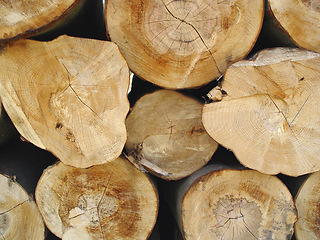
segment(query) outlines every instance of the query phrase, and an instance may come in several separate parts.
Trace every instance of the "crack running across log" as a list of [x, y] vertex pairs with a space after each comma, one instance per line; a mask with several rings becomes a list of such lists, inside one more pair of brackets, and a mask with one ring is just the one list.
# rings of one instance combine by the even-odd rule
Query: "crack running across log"
[[190, 26], [196, 33], [197, 34], [204, 45], [212, 58], [217, 68], [217, 69], [221, 76], [222, 74], [222, 73], [219, 68], [217, 63], [213, 55], [213, 54], [210, 49], [205, 42], [199, 31], [190, 23], [185, 20], [185, 19], [188, 15], [190, 12], [186, 15], [184, 19], [182, 19], [174, 15], [167, 6], [164, 2], [165, 1], [161, 0], [165, 8], [172, 17]]

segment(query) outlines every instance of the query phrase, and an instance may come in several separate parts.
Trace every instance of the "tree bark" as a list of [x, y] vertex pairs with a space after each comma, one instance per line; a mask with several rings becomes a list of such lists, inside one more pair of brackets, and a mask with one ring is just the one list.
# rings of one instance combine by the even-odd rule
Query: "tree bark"
[[44, 239], [45, 235], [45, 229], [44, 224], [36, 204], [31, 195], [28, 195], [26, 191], [12, 178], [2, 174], [0, 174], [0, 189], [1, 193], [0, 204], [0, 238], [9, 240], [10, 239], [24, 239], [37, 240]]
[[261, 29], [264, 12], [264, 2], [260, 0], [256, 1], [242, 0], [213, 1], [209, 0], [201, 1], [183, 1], [149, 0], [130, 1], [124, 0], [107, 0], [105, 14], [107, 31], [111, 40], [117, 43], [131, 70], [141, 78], [165, 88], [173, 89], [188, 88], [194, 88], [205, 84], [222, 75], [228, 66], [246, 56], [253, 46]]
[[126, 139], [125, 119], [129, 109], [127, 94], [129, 83], [129, 71], [126, 63], [115, 44], [110, 42], [62, 36], [50, 42], [39, 42], [31, 40], [21, 40], [6, 45], [0, 56], [0, 63], [2, 67], [0, 73], [0, 90], [2, 101], [6, 111], [17, 129], [24, 138], [39, 147], [51, 152], [67, 165], [84, 168], [97, 164], [101, 164], [116, 159], [122, 152]]
[[254, 170], [242, 169], [229, 169], [222, 165], [208, 165], [187, 178], [177, 182], [169, 183], [166, 193], [168, 201], [174, 212], [182, 233], [185, 239], [263, 239], [290, 239], [293, 234], [293, 225], [296, 220], [296, 213], [292, 197], [289, 191], [283, 183], [276, 177], [263, 174]]
[[295, 235], [297, 240], [310, 239], [320, 239], [319, 220], [320, 204], [319, 206], [320, 198], [320, 172], [316, 172], [311, 174], [304, 182], [300, 188], [298, 193], [295, 199], [295, 204], [297, 209], [298, 215], [298, 220], [295, 225]]
[[[252, 60], [241, 61], [229, 67], [223, 79], [220, 97], [221, 101], [209, 103], [204, 106], [202, 118], [204, 126], [212, 138], [225, 147], [232, 150], [241, 163], [247, 167], [268, 174], [274, 174], [281, 173], [292, 176], [297, 176], [316, 171], [320, 169], [319, 157], [320, 150], [316, 143], [320, 141], [319, 135], [320, 127], [318, 119], [320, 112], [318, 105], [320, 84], [319, 77], [320, 55], [314, 52], [292, 48], [277, 48], [262, 51]], [[212, 96], [219, 92], [217, 87], [208, 95]]]
[[171, 90], [159, 90], [149, 94], [145, 95], [137, 101], [127, 119], [126, 124], [128, 136], [125, 149], [129, 157], [132, 156], [152, 173], [164, 179], [171, 180], [179, 179], [188, 176], [206, 164], [217, 149], [218, 145], [206, 132], [203, 127], [201, 120], [201, 112], [203, 104], [192, 98]]
[[71, 21], [82, 9], [86, 0], [71, 0], [63, 1], [59, 0], [49, 1], [41, 1], [29, 0], [27, 1], [12, 0], [8, 1], [0, 1], [0, 15], [2, 16], [0, 20], [0, 42], [4, 42], [30, 37], [47, 32], [52, 31]]
[[75, 168], [64, 164], [60, 162], [45, 170], [38, 183], [35, 195], [39, 209], [48, 228], [57, 236], [63, 239], [145, 239], [149, 236], [156, 221], [158, 208], [158, 198], [155, 188], [146, 175], [140, 172], [127, 161], [121, 157], [111, 162], [85, 169]]
[[319, 37], [320, 31], [318, 27], [320, 20], [320, 2], [317, 0], [284, 0], [280, 1], [274, 0], [267, 0], [266, 15], [266, 20], [267, 30], [270, 36], [279, 44], [283, 44], [289, 46], [294, 44], [302, 48], [314, 51], [320, 52], [320, 42]]

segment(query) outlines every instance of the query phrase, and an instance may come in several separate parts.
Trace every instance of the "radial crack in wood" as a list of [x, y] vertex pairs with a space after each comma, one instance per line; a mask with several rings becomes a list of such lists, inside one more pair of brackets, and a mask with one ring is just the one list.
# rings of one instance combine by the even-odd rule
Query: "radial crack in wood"
[[[261, 29], [264, 11], [263, 1], [229, 0], [221, 1], [213, 0], [191, 1], [142, 0], [129, 3], [124, 0], [119, 1], [111, 0], [106, 3], [106, 27], [111, 40], [117, 43], [131, 70], [142, 78], [163, 87], [172, 89], [185, 88], [192, 88], [203, 85], [222, 75], [228, 66], [246, 56], [253, 46]], [[241, 41], [241, 47], [237, 43]]]
[[111, 162], [85, 169], [75, 168], [64, 164], [60, 162], [45, 170], [38, 183], [35, 195], [39, 209], [48, 228], [57, 236], [63, 239], [134, 239], [138, 240], [143, 239], [147, 239], [151, 232], [156, 221], [158, 212], [158, 199], [156, 191], [153, 185], [144, 173], [140, 172], [125, 159], [121, 157]]
[[206, 132], [203, 127], [201, 120], [201, 112], [203, 104], [192, 98], [175, 91], [169, 90], [158, 90], [139, 99], [134, 106], [126, 121], [128, 136], [125, 148], [128, 155], [134, 157], [138, 162], [152, 173], [160, 177], [168, 180], [179, 179], [188, 176], [206, 164], [211, 158], [213, 154], [217, 149], [218, 145]]
[[290, 239], [293, 234], [293, 226], [297, 218], [296, 211], [291, 194], [284, 184], [276, 177], [263, 174], [253, 170], [247, 170], [225, 169], [226, 166], [208, 165], [191, 176], [179, 182], [169, 184], [168, 198], [185, 239], [199, 240], [206, 239], [244, 239], [248, 240], [265, 239]]
[[320, 166], [319, 158], [320, 128], [318, 118], [320, 111], [318, 104], [320, 97], [319, 91], [320, 85], [319, 76], [320, 54], [299, 49], [281, 48], [261, 51], [254, 60], [246, 61], [241, 61], [233, 65], [227, 70], [221, 87], [227, 93], [220, 102], [214, 102], [204, 106], [202, 119], [205, 128], [214, 140], [233, 151], [241, 163], [250, 168], [269, 174], [282, 173], [293, 176], [301, 175], [319, 170]]
[[124, 59], [115, 44], [110, 42], [62, 36], [50, 42], [40, 42], [29, 40], [22, 40], [6, 45], [0, 56], [0, 61], [2, 68], [0, 72], [0, 95], [6, 111], [17, 129], [24, 138], [39, 147], [50, 151], [66, 164], [82, 168], [111, 161], [120, 155], [126, 140], [126, 131], [124, 121], [129, 110], [129, 103], [127, 97], [127, 93], [129, 85], [129, 69]]

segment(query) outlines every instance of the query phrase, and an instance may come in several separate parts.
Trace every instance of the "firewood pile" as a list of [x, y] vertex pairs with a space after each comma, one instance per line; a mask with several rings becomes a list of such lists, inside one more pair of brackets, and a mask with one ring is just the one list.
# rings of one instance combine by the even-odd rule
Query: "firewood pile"
[[320, 239], [319, 221], [320, 215], [320, 146], [320, 41], [320, 2], [300, 0], [228, 0], [220, 1], [114, 0], [20, 1], [13, 0], [0, 2], [0, 240], [37, 239], [90, 240], [100, 239], [143, 240], [272, 239]]

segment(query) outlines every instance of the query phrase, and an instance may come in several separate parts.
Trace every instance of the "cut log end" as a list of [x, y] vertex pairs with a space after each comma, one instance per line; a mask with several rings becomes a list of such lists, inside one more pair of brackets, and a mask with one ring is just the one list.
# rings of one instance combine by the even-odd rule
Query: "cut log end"
[[297, 240], [310, 239], [320, 239], [320, 232], [319, 228], [320, 218], [319, 219], [320, 213], [320, 191], [319, 193], [320, 185], [320, 171], [312, 174], [308, 177], [300, 188], [298, 193], [295, 199], [295, 204], [297, 209], [298, 215], [298, 220], [295, 225], [295, 235]]
[[0, 238], [5, 239], [44, 239], [45, 235], [45, 229], [44, 224], [36, 204], [32, 197], [28, 195], [26, 191], [12, 178], [0, 174], [0, 189], [1, 193], [0, 206]]
[[38, 33], [48, 29], [54, 25], [58, 20], [62, 19], [65, 15], [78, 6], [80, 2], [83, 2], [83, 0], [71, 0], [63, 1], [59, 0], [49, 1], [37, 1], [31, 0], [22, 2], [15, 0], [8, 1], [0, 1], [0, 15], [2, 16], [0, 19], [0, 42], [6, 42], [36, 35]]
[[158, 90], [158, 91], [145, 95], [137, 101], [126, 121], [128, 137], [125, 147], [127, 153], [137, 159], [137, 161], [153, 173], [162, 178], [170, 180], [182, 178], [191, 174], [206, 164], [217, 149], [218, 145], [205, 131], [201, 121], [201, 116], [202, 104], [196, 100], [174, 91], [168, 90]]
[[320, 52], [320, 41], [318, 37], [320, 33], [319, 28], [315, 28], [314, 26], [318, 25], [320, 20], [320, 4], [318, 0], [285, 0], [281, 1], [273, 0], [268, 0], [268, 6], [267, 17], [271, 19], [275, 23], [267, 30], [273, 35], [277, 36], [273, 30], [278, 29], [282, 29], [282, 32], [287, 35], [287, 38], [294, 42], [298, 46], [310, 50]]
[[319, 97], [319, 71], [320, 57], [319, 53], [294, 48], [276, 48], [274, 49], [261, 51], [254, 60], [244, 60], [234, 64], [227, 71], [221, 86], [227, 95], [223, 96], [221, 101], [205, 104], [203, 111], [202, 118], [205, 129], [220, 144], [233, 151], [241, 163], [246, 166], [264, 173], [271, 174], [283, 173], [287, 175], [296, 176], [316, 171], [320, 169], [318, 158], [320, 151], [316, 144], [309, 144], [319, 142], [319, 124], [316, 117], [320, 114], [317, 106]]
[[83, 168], [89, 167], [96, 164], [101, 164], [115, 159], [120, 155], [126, 140], [126, 131], [124, 121], [129, 110], [129, 103], [127, 97], [127, 93], [129, 85], [129, 69], [117, 46], [110, 42], [64, 36], [49, 42], [40, 42], [29, 40], [22, 40], [6, 45], [0, 56], [0, 62], [3, 67], [0, 73], [0, 87], [3, 104], [7, 112], [17, 129], [24, 138], [39, 147], [50, 151], [66, 164]]
[[181, 206], [181, 213], [183, 233], [186, 239], [290, 239], [293, 233], [293, 225], [296, 220], [296, 213], [291, 194], [282, 182], [274, 176], [268, 176], [252, 170], [231, 170], [226, 169], [212, 172], [205, 175], [197, 179], [191, 186], [184, 197]]
[[80, 169], [67, 166], [61, 162], [46, 170], [39, 181], [36, 191], [36, 200], [45, 222], [49, 229], [57, 236], [63, 239], [76, 239], [80, 233], [86, 239], [146, 239], [151, 232], [155, 223], [158, 211], [158, 201], [157, 194], [152, 183], [144, 174], [137, 170], [126, 160], [122, 158], [118, 158], [110, 163], [92, 167], [87, 169]]
[[[203, 1], [170, 1], [164, 0], [150, 1], [141, 0], [128, 4], [123, 0], [112, 1], [106, 3], [106, 26], [111, 40], [117, 43], [126, 59], [131, 70], [141, 78], [168, 89], [194, 88], [205, 84], [222, 75], [228, 66], [247, 55], [253, 46], [261, 29], [264, 10], [263, 1], [231, 1], [223, 2], [207, 0]], [[241, 41], [241, 47], [235, 47], [239, 41]]]

